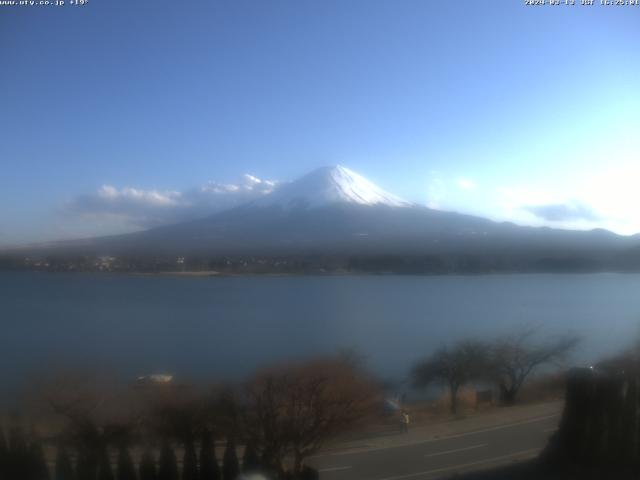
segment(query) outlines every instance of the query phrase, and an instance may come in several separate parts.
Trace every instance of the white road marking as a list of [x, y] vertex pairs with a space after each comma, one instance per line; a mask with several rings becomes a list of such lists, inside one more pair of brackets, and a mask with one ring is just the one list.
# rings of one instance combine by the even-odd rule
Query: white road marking
[[425, 455], [426, 458], [432, 457], [450, 454], [464, 451], [485, 447], [489, 445], [485, 443], [486, 444], [481, 444], [462, 448], [434, 453]]
[[463, 437], [488, 432], [534, 423], [560, 416], [560, 413], [556, 413], [521, 421], [478, 430], [423, 440], [415, 442], [407, 442], [402, 444], [387, 446], [367, 448], [365, 449], [337, 452], [314, 455], [308, 458], [318, 458], [334, 456], [339, 456], [359, 454], [363, 454], [371, 452], [401, 448], [405, 448], [410, 446], [419, 445]]
[[321, 473], [325, 473], [330, 472], [347, 470], [353, 468], [350, 466], [345, 466], [341, 467], [338, 467], [326, 468], [318, 470]]
[[505, 455], [491, 458], [454, 466], [446, 467], [410, 474], [383, 478], [377, 480], [400, 480], [436, 474], [451, 471], [455, 471], [483, 464], [499, 462], [506, 459], [518, 457], [540, 451], [540, 448], [535, 448], [512, 453], [507, 455]]
[[524, 425], [541, 421], [556, 417], [560, 415], [560, 412], [555, 414], [549, 415], [535, 418], [518, 422], [496, 426], [464, 433], [445, 436], [435, 439], [425, 441], [419, 443], [425, 443], [433, 441], [445, 440], [483, 433], [488, 432], [495, 431], [516, 426]]

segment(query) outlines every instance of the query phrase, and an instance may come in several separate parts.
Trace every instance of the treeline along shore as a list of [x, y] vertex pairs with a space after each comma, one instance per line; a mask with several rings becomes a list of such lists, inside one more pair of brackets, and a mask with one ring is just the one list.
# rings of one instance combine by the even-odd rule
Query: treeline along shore
[[555, 273], [640, 272], [640, 257], [619, 254], [610, 257], [563, 254], [548, 252], [532, 255], [512, 255], [508, 253], [487, 255], [467, 254], [417, 255], [355, 255], [308, 254], [304, 255], [239, 255], [213, 257], [197, 255], [174, 256], [158, 255], [95, 256], [91, 255], [39, 254], [31, 255], [15, 253], [0, 255], [0, 271], [94, 272], [147, 273], [177, 273], [231, 275], [254, 274], [422, 274], [427, 275], [505, 273]]

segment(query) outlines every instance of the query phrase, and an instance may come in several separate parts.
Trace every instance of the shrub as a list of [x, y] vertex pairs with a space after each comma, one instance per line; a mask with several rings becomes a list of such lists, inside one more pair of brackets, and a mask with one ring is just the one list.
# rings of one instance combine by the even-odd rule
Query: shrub
[[169, 443], [166, 441], [162, 444], [159, 461], [159, 465], [157, 479], [160, 480], [179, 480], [176, 456]]
[[221, 475], [216, 456], [213, 436], [206, 428], [202, 435], [202, 439], [200, 455], [200, 480], [220, 480]]
[[195, 447], [192, 439], [186, 442], [185, 447], [183, 461], [182, 480], [198, 480], [198, 468], [197, 461], [198, 463]]
[[136, 480], [136, 474], [134, 464], [129, 451], [125, 446], [121, 446], [118, 453], [117, 474], [117, 480]]
[[229, 437], [227, 443], [224, 454], [223, 461], [223, 480], [236, 480], [239, 474], [239, 463], [233, 438]]
[[153, 455], [150, 450], [147, 450], [143, 453], [139, 467], [139, 480], [156, 480], [157, 478], [156, 463]]
[[114, 477], [108, 451], [105, 447], [100, 454], [100, 458], [98, 472], [98, 480], [114, 480]]
[[73, 468], [72, 464], [71, 459], [66, 449], [62, 447], [58, 447], [56, 458], [55, 469], [55, 480], [73, 480], [74, 476]]

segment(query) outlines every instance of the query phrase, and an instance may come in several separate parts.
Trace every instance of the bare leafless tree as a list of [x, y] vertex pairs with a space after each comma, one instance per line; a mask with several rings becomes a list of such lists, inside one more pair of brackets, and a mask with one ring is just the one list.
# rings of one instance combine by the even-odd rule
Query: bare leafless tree
[[340, 359], [330, 358], [265, 370], [254, 377], [247, 388], [246, 426], [262, 448], [263, 463], [275, 470], [282, 471], [285, 457], [292, 455], [294, 478], [302, 471], [304, 459], [316, 452], [328, 439], [353, 427], [373, 412], [377, 394], [375, 387], [366, 375], [351, 364]]
[[444, 345], [429, 357], [415, 365], [412, 371], [413, 382], [416, 387], [423, 388], [431, 384], [443, 384], [448, 387], [450, 395], [450, 405], [451, 413], [456, 414], [458, 410], [458, 394], [460, 387], [473, 380], [480, 378], [485, 375], [488, 358], [488, 348], [484, 343], [476, 341], [462, 341], [450, 347]]
[[62, 442], [72, 445], [91, 456], [95, 456], [109, 444], [124, 445], [131, 442], [140, 419], [128, 390], [111, 377], [78, 370], [79, 371], [56, 371], [42, 377], [32, 385], [31, 401], [32, 407], [46, 415], [42, 420], [50, 427], [59, 428], [60, 433], [59, 438]]
[[505, 404], [510, 405], [516, 402], [518, 393], [528, 376], [537, 368], [545, 364], [557, 363], [565, 359], [567, 355], [579, 343], [579, 338], [574, 335], [564, 335], [556, 339], [538, 344], [534, 342], [533, 338], [537, 330], [533, 328], [528, 328], [518, 334], [504, 337], [496, 341], [491, 347], [490, 369], [492, 376], [496, 379], [500, 392], [501, 401]]

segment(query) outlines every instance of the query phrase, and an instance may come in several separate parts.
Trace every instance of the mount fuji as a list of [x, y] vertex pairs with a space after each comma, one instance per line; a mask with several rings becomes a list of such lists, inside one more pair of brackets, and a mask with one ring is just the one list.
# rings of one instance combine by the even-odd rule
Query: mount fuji
[[604, 230], [577, 231], [518, 226], [511, 223], [500, 223], [474, 216], [435, 210], [406, 201], [382, 189], [360, 175], [342, 166], [320, 168], [291, 183], [283, 184], [271, 193], [245, 204], [201, 219], [130, 234], [59, 243], [40, 250], [47, 254], [101, 256], [110, 255], [129, 258], [198, 258], [205, 262], [223, 258], [293, 257], [298, 258], [342, 258], [340, 269], [347, 263], [375, 271], [398, 271], [398, 261], [402, 271], [429, 272], [453, 272], [640, 269], [640, 240], [636, 237], [623, 237]]
[[253, 206], [279, 206], [287, 209], [324, 207], [340, 203], [347, 203], [359, 205], [383, 205], [391, 207], [409, 207], [414, 205], [392, 194], [385, 191], [365, 178], [343, 166], [322, 167], [308, 174], [294, 182], [284, 185], [273, 193], [253, 202]]

